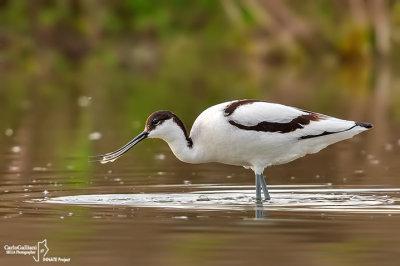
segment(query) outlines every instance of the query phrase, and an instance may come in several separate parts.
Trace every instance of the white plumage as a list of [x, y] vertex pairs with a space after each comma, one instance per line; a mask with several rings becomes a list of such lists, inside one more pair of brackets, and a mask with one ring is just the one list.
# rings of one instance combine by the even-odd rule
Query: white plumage
[[[301, 110], [291, 107], [279, 104], [259, 101], [248, 104], [242, 105], [235, 109], [230, 118], [242, 124], [249, 125], [254, 125], [260, 122], [266, 121], [271, 122], [275, 122], [286, 123], [299, 116], [307, 113]], [[222, 104], [211, 107], [204, 111], [198, 118], [200, 118], [205, 111], [212, 110], [215, 112], [214, 108], [216, 107], [222, 111], [226, 108], [226, 106], [233, 102], [222, 103]]]
[[184, 162], [193, 163], [217, 162], [226, 164], [242, 166], [252, 169], [256, 175], [256, 199], [261, 200], [261, 187], [262, 185], [265, 198], [269, 200], [269, 196], [263, 175], [263, 170], [268, 166], [286, 163], [310, 153], [315, 153], [333, 143], [349, 138], [372, 127], [372, 124], [343, 120], [283, 105], [254, 100], [242, 100], [223, 103], [211, 107], [202, 112], [196, 119], [188, 136], [184, 126], [177, 116], [168, 111], [158, 111], [149, 116], [146, 122], [145, 131], [125, 146], [114, 152], [99, 156], [102, 162], [114, 161], [144, 138], [160, 138], [166, 141], [177, 158]]

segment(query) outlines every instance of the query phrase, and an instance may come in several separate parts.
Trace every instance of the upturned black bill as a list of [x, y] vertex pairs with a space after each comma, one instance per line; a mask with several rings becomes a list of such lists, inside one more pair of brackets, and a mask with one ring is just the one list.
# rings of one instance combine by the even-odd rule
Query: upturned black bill
[[91, 156], [91, 158], [98, 158], [94, 160], [91, 162], [99, 162], [103, 164], [114, 161], [120, 157], [137, 144], [148, 136], [149, 133], [146, 131], [144, 131], [141, 133], [125, 145], [117, 150], [103, 155]]

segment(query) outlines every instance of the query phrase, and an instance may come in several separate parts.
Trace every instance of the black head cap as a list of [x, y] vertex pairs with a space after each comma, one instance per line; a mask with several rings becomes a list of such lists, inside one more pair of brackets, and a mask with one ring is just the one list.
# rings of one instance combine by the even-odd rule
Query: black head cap
[[146, 130], [148, 133], [153, 130], [158, 126], [162, 124], [163, 122], [167, 120], [172, 119], [176, 125], [180, 127], [183, 132], [185, 137], [187, 141], [188, 147], [192, 147], [193, 143], [191, 139], [188, 135], [184, 125], [183, 123], [176, 115], [169, 111], [157, 111], [155, 112], [149, 116], [146, 122]]
[[146, 122], [146, 130], [149, 132], [165, 121], [172, 118], [176, 117], [172, 112], [168, 111], [156, 111], [149, 116]]

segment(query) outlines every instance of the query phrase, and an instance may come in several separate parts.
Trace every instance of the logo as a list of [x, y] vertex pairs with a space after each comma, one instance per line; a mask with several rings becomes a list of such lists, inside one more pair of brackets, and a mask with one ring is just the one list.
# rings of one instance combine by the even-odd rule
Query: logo
[[32, 255], [34, 261], [37, 262], [62, 262], [64, 263], [69, 262], [72, 260], [69, 258], [62, 257], [58, 257], [54, 256], [54, 257], [47, 256], [49, 249], [47, 245], [47, 239], [43, 239], [45, 240], [39, 242], [38, 241], [36, 245], [26, 245], [28, 244], [20, 245], [22, 244], [14, 245], [4, 245], [5, 254], [8, 255]]
[[[37, 262], [39, 262], [41, 257], [43, 261], [44, 256], [45, 257], [49, 250], [47, 246], [47, 241], [46, 239], [42, 241], [37, 243], [37, 257], [33, 256], [34, 260]], [[42, 256], [39, 255], [43, 254], [42, 255]]]

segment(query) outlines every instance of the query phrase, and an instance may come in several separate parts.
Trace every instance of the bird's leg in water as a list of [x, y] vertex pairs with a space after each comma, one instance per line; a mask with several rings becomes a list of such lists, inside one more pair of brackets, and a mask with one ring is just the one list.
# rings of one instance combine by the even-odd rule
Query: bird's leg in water
[[265, 199], [266, 200], [270, 200], [270, 196], [268, 190], [263, 174], [259, 174], [257, 175], [260, 183], [261, 183], [263, 192]]
[[255, 175], [256, 191], [256, 200], [257, 202], [261, 202], [262, 198], [261, 197], [261, 183], [260, 183], [261, 181], [258, 174]]

